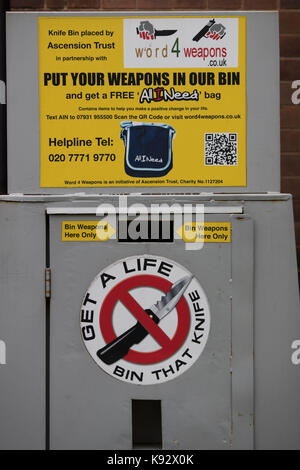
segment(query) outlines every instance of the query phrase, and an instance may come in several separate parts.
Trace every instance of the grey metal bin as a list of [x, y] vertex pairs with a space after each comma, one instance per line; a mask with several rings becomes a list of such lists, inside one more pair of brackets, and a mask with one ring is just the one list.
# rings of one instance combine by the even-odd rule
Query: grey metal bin
[[[154, 204], [189, 206], [191, 219], [196, 215], [196, 205], [204, 205], [204, 223], [228, 225], [231, 239], [205, 243], [200, 250], [185, 250], [185, 242], [174, 235], [167, 240], [150, 238], [146, 240], [120, 239], [121, 206], [118, 194], [129, 190], [125, 188], [85, 188], [85, 192], [73, 194], [68, 188], [41, 188], [39, 179], [38, 32], [37, 20], [39, 16], [93, 16], [122, 15], [114, 13], [76, 12], [11, 13], [7, 14], [8, 66], [8, 196], [0, 196], [0, 294], [2, 302], [0, 320], [0, 354], [5, 352], [5, 362], [0, 356], [0, 449], [105, 449], [160, 448], [168, 450], [200, 449], [299, 449], [300, 420], [299, 371], [293, 360], [293, 346], [300, 336], [299, 300], [292, 204], [291, 194], [280, 194], [278, 15], [274, 12], [205, 12], [205, 16], [247, 16], [247, 186], [210, 188], [210, 192], [201, 192], [199, 187], [159, 188], [160, 194], [152, 188], [134, 188], [131, 194], [127, 193], [127, 202], [149, 208]], [[118, 369], [101, 363], [99, 357], [100, 345], [86, 348], [88, 339], [102, 331], [98, 301], [89, 295], [94, 278], [103, 270], [129, 259], [135, 259], [135, 269], [141, 273], [144, 259], [153, 270], [157, 259], [178, 265], [179, 272], [189, 273], [201, 291], [210, 320], [202, 350], [196, 359], [186, 349], [178, 364], [168, 355], [169, 363], [153, 375], [164, 379], [143, 385], [141, 372], [136, 373], [132, 362], [124, 360]], [[116, 235], [103, 242], [90, 239], [64, 238], [64, 226], [88, 223], [98, 225], [98, 205], [104, 205], [116, 215], [112, 227]], [[161, 324], [162, 334], [173, 336], [180, 319], [172, 313]], [[162, 293], [171, 292], [176, 283], [168, 282], [169, 291], [157, 288], [154, 307], [146, 295], [139, 298], [142, 309], [154, 308]], [[151, 421], [146, 432], [142, 432], [140, 414]], [[189, 306], [197, 297], [187, 290], [184, 298]], [[88, 299], [98, 310], [82, 309]], [[197, 332], [186, 327], [186, 339], [190, 335]], [[125, 332], [112, 324], [120, 337]], [[191, 310], [187, 309], [187, 318], [192, 318]], [[128, 16], [140, 17], [140, 11]], [[135, 329], [131, 319], [127, 325]], [[141, 353], [138, 345], [132, 349]]]

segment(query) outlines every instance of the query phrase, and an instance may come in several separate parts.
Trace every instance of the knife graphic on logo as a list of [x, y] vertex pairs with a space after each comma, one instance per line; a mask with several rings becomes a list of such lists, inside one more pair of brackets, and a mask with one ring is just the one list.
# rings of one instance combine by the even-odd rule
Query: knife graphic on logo
[[159, 36], [170, 36], [176, 33], [178, 31], [176, 30], [170, 30], [166, 29], [162, 30], [156, 30], [150, 23], [151, 27], [151, 31], [149, 30], [147, 26], [143, 29], [136, 28], [136, 33], [144, 39], [154, 39]]
[[[98, 358], [108, 365], [112, 364], [124, 357], [132, 346], [141, 342], [149, 333], [139, 321], [134, 326], [127, 330], [114, 340], [97, 351]], [[174, 309], [189, 285], [194, 276], [190, 275], [191, 276], [186, 276], [176, 282], [168, 292], [157, 302], [148, 309], [144, 310], [156, 324]]]

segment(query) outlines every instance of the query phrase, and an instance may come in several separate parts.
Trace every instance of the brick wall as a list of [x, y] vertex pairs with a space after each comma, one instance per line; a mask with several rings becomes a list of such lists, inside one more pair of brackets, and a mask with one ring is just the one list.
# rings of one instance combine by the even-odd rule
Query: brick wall
[[281, 79], [281, 151], [282, 173], [282, 191], [292, 193], [294, 197], [294, 202], [298, 263], [300, 269], [300, 105], [293, 105], [291, 101], [291, 83], [295, 80], [300, 80], [300, 0], [10, 0], [10, 9], [49, 10], [70, 10], [74, 9], [109, 10], [181, 10], [185, 9], [196, 10], [218, 9], [227, 10], [279, 10], [280, 14]]

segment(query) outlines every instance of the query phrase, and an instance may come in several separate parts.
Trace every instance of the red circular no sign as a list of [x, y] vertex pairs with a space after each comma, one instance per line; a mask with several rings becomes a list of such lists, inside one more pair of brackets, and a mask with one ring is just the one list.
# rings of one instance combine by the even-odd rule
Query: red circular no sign
[[119, 283], [108, 293], [103, 302], [100, 311], [100, 329], [105, 342], [109, 343], [117, 338], [112, 323], [112, 318], [115, 306], [119, 300], [135, 317], [144, 327], [155, 340], [160, 344], [161, 348], [151, 352], [141, 352], [130, 349], [128, 353], [123, 359], [132, 363], [139, 364], [154, 364], [165, 360], [171, 356], [181, 347], [185, 340], [189, 331], [190, 323], [190, 314], [188, 305], [184, 297], [181, 298], [176, 307], [178, 318], [178, 322], [176, 331], [173, 337], [169, 338], [163, 330], [150, 317], [144, 310], [150, 306], [141, 307], [129, 292], [130, 290], [140, 287], [150, 287], [158, 289], [165, 293], [171, 290], [172, 284], [169, 280], [153, 275], [137, 275], [124, 280]]

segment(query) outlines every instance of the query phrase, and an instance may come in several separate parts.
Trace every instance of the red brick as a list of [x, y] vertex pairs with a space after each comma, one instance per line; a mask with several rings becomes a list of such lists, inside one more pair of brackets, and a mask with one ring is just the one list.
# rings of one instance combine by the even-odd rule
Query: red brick
[[277, 8], [277, 0], [244, 0], [243, 10], [276, 10]]
[[295, 34], [300, 33], [300, 12], [282, 11], [280, 13], [280, 34], [288, 33], [290, 34], [297, 33]]
[[299, 42], [300, 44], [300, 36], [298, 35], [281, 35], [280, 38], [280, 56], [283, 57], [299, 57], [300, 51]]
[[[282, 153], [281, 156], [281, 173], [282, 177], [288, 177], [295, 176], [300, 179], [300, 151], [297, 155], [297, 153], [288, 154], [290, 153]], [[299, 220], [300, 222], [300, 217]]]
[[172, 8], [180, 10], [184, 9], [199, 10], [203, 10], [207, 8], [207, 0], [172, 0]]
[[80, 9], [84, 10], [85, 8], [92, 9], [98, 9], [100, 6], [100, 0], [67, 0], [67, 8], [70, 9]]
[[298, 0], [281, 0], [280, 3], [280, 8], [283, 9], [300, 9], [300, 1]]
[[[281, 130], [281, 151], [284, 153], [299, 152], [300, 148], [300, 130]], [[300, 184], [299, 187], [300, 189]]]
[[[291, 193], [295, 199], [300, 199], [300, 192], [299, 177], [283, 177], [281, 181], [281, 191], [284, 193]], [[299, 225], [299, 238], [300, 236], [300, 223], [299, 219], [296, 219], [296, 221]]]
[[102, 8], [111, 10], [118, 9], [116, 10], [135, 9], [136, 7], [136, 0], [102, 0]]
[[280, 62], [280, 79], [284, 81], [292, 80], [293, 81], [299, 79], [300, 75], [300, 59], [281, 59]]
[[10, 0], [9, 4], [11, 9], [43, 9], [44, 7], [44, 0]]
[[217, 9], [228, 10], [240, 9], [242, 5], [242, 0], [225, 0], [227, 1], [221, 0], [208, 0], [208, 9], [211, 10]]
[[288, 82], [281, 82], [280, 85], [280, 99], [281, 105], [287, 105], [292, 104], [291, 97], [293, 91], [294, 91], [291, 86], [292, 82], [290, 81]]
[[63, 9], [65, 7], [66, 1], [64, 0], [46, 0], [46, 7], [49, 9]]
[[137, 0], [137, 9], [140, 10], [154, 10], [152, 9], [158, 10], [162, 10], [171, 9], [172, 0]]
[[281, 109], [280, 113], [281, 119], [281, 129], [300, 129], [300, 106], [294, 105], [290, 105], [292, 106], [282, 106]]

